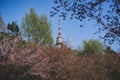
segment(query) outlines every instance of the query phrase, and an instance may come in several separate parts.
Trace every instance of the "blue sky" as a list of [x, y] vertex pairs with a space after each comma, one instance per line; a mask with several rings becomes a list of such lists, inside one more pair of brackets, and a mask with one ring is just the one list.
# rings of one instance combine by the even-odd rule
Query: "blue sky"
[[[28, 12], [30, 8], [34, 8], [38, 14], [39, 15], [45, 14], [51, 22], [52, 24], [52, 33], [54, 40], [55, 43], [57, 35], [58, 21], [58, 15], [54, 16], [55, 17], [50, 17], [50, 11], [51, 11], [53, 6], [54, 6], [53, 0], [0, 0], [0, 12], [3, 19], [6, 24], [9, 23], [10, 23], [14, 20], [15, 22], [16, 20], [19, 25], [20, 25], [22, 20], [22, 18], [25, 14], [25, 12]], [[68, 18], [65, 20], [60, 19], [61, 21], [61, 28], [62, 36], [65, 41], [68, 41], [69, 37], [69, 34], [71, 34], [72, 42], [72, 46], [74, 47], [78, 47], [76, 46], [82, 45], [83, 40], [95, 39], [99, 39], [99, 34], [94, 35], [93, 33], [95, 33], [95, 31], [99, 28], [96, 26], [94, 26], [94, 22], [92, 21], [86, 21], [83, 23], [82, 24], [84, 24], [84, 28], [81, 28], [80, 25], [81, 23], [77, 20], [73, 19], [72, 20]], [[114, 49], [114, 46], [113, 47]]]

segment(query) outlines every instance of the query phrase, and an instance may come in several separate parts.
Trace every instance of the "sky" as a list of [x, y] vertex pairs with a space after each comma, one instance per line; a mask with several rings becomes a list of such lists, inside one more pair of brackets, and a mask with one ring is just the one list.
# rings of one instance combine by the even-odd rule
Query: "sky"
[[[58, 15], [51, 17], [50, 16], [50, 11], [51, 11], [53, 6], [55, 6], [55, 3], [54, 5], [53, 0], [0, 0], [0, 13], [3, 19], [6, 24], [11, 23], [13, 21], [17, 21], [20, 27], [22, 20], [23, 16], [24, 18], [25, 12], [28, 12], [30, 8], [34, 8], [38, 15], [42, 15], [42, 14], [46, 15], [51, 22], [52, 24], [52, 35], [54, 39], [54, 43], [55, 45], [57, 35], [58, 27]], [[80, 45], [82, 46], [84, 44], [82, 44], [84, 40], [96, 39], [101, 41], [102, 43], [103, 41], [99, 39], [99, 35], [101, 34], [96, 34], [96, 35], [94, 34], [95, 32], [98, 28], [98, 26], [95, 26], [94, 22], [92, 21], [84, 21], [84, 23], [82, 23], [84, 27], [82, 28], [80, 27], [81, 23], [77, 20], [73, 19], [72, 20], [68, 18], [66, 20], [62, 20], [62, 18], [60, 18], [60, 23], [63, 40], [66, 42], [69, 41], [70, 36], [71, 34], [72, 47], [75, 48]], [[116, 49], [114, 45], [112, 48], [115, 49]]]

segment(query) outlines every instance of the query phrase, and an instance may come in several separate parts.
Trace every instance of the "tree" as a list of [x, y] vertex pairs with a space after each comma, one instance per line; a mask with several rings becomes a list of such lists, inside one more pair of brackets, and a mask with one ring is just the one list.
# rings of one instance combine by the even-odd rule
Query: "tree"
[[18, 24], [16, 23], [18, 22], [12, 21], [12, 23], [8, 23], [7, 29], [11, 32], [9, 33], [13, 35], [16, 36], [20, 33]]
[[6, 25], [3, 20], [1, 14], [0, 16], [0, 32], [1, 32], [5, 33], [6, 31]]
[[104, 56], [103, 55], [89, 56], [91, 57], [79, 56], [79, 57], [75, 55], [73, 50], [65, 46], [62, 46], [60, 49], [52, 47], [50, 49], [46, 50], [40, 45], [39, 45], [35, 43], [29, 43], [29, 46], [25, 47], [17, 47], [17, 46], [19, 42], [18, 35], [16, 38], [8, 40], [7, 39], [2, 42], [4, 43], [0, 43], [0, 80], [120, 80], [120, 69], [119, 65], [120, 65], [119, 61], [120, 57], [118, 56], [115, 57], [111, 55], [106, 57], [112, 58], [110, 59], [104, 58]]
[[82, 50], [81, 46], [79, 46], [75, 49], [74, 50], [75, 54], [78, 55], [83, 55], [83, 48]]
[[84, 49], [83, 53], [87, 56], [96, 54], [100, 54], [103, 53], [103, 45], [97, 40], [91, 40], [87, 41], [84, 41], [84, 46], [83, 44]]
[[22, 22], [22, 26], [24, 34], [28, 39], [28, 41], [34, 42], [42, 44], [46, 44], [49, 45], [53, 43], [53, 40], [51, 30], [51, 23], [50, 22], [45, 15], [38, 16], [34, 9], [32, 7], [27, 15], [27, 12], [23, 18]]
[[64, 20], [68, 14], [69, 12], [71, 16], [70, 15], [71, 20], [73, 18], [80, 20], [79, 21], [87, 20], [85, 19], [91, 20], [95, 20], [96, 22], [97, 23], [101, 25], [98, 30], [97, 33], [103, 32], [104, 30], [105, 34], [106, 35], [101, 35], [100, 38], [104, 39], [104, 41], [109, 43], [110, 44], [118, 43], [116, 44], [120, 45], [120, 7], [119, 3], [120, 5], [120, 0], [93, 0], [95, 1], [91, 0], [54, 0], [55, 5], [56, 4], [54, 8], [53, 6], [53, 11], [49, 12], [51, 13], [51, 16], [53, 16], [57, 14], [59, 11], [61, 18], [62, 16]]
[[120, 73], [120, 66], [119, 68], [120, 64], [120, 58], [119, 54], [116, 53], [118, 52], [116, 52], [109, 47], [108, 46], [105, 50], [104, 58], [106, 63], [106, 67], [108, 70], [107, 69], [108, 75], [110, 80], [119, 80], [120, 79], [120, 75], [119, 77]]

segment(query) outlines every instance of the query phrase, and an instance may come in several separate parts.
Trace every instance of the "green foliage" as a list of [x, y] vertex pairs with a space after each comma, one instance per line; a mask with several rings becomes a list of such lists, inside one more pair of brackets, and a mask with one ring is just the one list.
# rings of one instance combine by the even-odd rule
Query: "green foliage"
[[50, 22], [45, 15], [38, 16], [34, 9], [32, 7], [27, 15], [27, 12], [23, 18], [22, 25], [22, 27], [24, 34], [28, 39], [28, 41], [35, 42], [36, 43], [49, 45], [53, 44], [53, 40], [51, 30], [51, 23]]
[[17, 23], [18, 22], [12, 21], [12, 23], [8, 23], [7, 28], [9, 30], [6, 30], [7, 32], [4, 31], [0, 32], [0, 43], [4, 41], [5, 39], [9, 40], [14, 38], [14, 37], [19, 35], [20, 31], [19, 32], [19, 27]]
[[78, 49], [75, 49], [75, 53], [78, 55], [90, 56], [91, 55], [103, 54], [104, 47], [102, 43], [101, 42], [97, 40], [91, 40], [93, 39], [86, 41], [83, 42], [83, 48], [80, 46], [76, 48]]
[[87, 41], [84, 41], [84, 46], [83, 44], [84, 48], [84, 53], [87, 55], [98, 54], [102, 53], [103, 49], [103, 45], [97, 40], [91, 40]]
[[16, 36], [20, 33], [18, 24], [16, 23], [18, 22], [12, 21], [12, 23], [8, 23], [7, 29], [10, 30], [10, 34], [14, 35], [15, 36]]
[[81, 49], [81, 46], [79, 46], [75, 49], [74, 50], [75, 54], [79, 56], [80, 55], [85, 55], [83, 53], [83, 49]]
[[106, 47], [105, 52], [107, 54], [116, 54], [116, 52], [109, 47]]

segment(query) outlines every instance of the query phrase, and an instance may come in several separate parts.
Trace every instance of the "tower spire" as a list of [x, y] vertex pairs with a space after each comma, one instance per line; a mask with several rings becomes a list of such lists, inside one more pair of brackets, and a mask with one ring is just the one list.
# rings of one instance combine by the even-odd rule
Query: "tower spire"
[[70, 33], [69, 36], [69, 47], [72, 48], [72, 38]]
[[60, 21], [60, 17], [58, 17], [58, 35], [56, 41], [56, 47], [57, 45], [59, 49], [61, 46], [62, 44], [63, 46], [63, 41], [61, 32]]
[[58, 25], [60, 25], [60, 15], [58, 18]]

